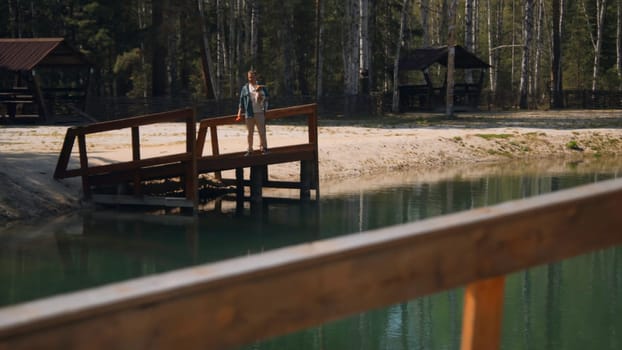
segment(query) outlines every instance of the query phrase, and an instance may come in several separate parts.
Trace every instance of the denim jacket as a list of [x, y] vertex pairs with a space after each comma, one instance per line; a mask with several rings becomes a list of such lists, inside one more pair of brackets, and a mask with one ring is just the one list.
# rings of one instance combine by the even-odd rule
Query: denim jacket
[[[247, 82], [242, 88], [240, 94], [240, 99], [239, 106], [245, 113], [245, 117], [250, 118], [254, 116], [254, 114], [250, 94], [249, 85]], [[268, 91], [265, 86], [262, 87], [264, 94], [263, 111], [267, 110], [268, 104], [268, 98], [269, 96]]]

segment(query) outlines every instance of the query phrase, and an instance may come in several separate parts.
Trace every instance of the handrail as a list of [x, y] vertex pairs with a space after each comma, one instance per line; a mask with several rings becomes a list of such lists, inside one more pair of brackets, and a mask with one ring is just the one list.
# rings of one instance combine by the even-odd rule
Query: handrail
[[[317, 145], [317, 103], [302, 105], [268, 110], [265, 112], [266, 120], [271, 120], [300, 115], [307, 117], [309, 143]], [[218, 126], [230, 125], [241, 123], [236, 120], [236, 114], [227, 116], [205, 119], [200, 121], [197, 139], [197, 151], [200, 157], [203, 153], [204, 145], [208, 128], [210, 132], [210, 138], [212, 142], [212, 155], [219, 155], [218, 138], [218, 134], [217, 130]]]
[[[311, 104], [301, 105], [275, 109], [265, 111], [266, 120], [271, 120], [300, 115], [305, 116], [307, 120], [308, 140], [308, 144], [312, 145], [315, 162], [313, 163], [315, 176], [313, 181], [317, 184], [319, 181], [317, 158], [318, 160], [317, 106], [316, 102]], [[218, 131], [218, 126], [230, 125], [239, 123], [236, 119], [236, 115], [232, 115], [221, 117], [205, 119], [200, 121], [197, 138], [197, 145], [196, 147], [198, 156], [201, 157], [203, 154], [208, 128], [210, 135], [212, 156], [216, 156], [220, 155]], [[218, 179], [222, 179], [221, 172], [216, 172], [214, 176]], [[319, 198], [319, 189], [316, 185], [316, 197]]]
[[[498, 348], [501, 306], [498, 299], [503, 290], [503, 276], [529, 267], [553, 262], [622, 243], [622, 180], [616, 179], [530, 198], [443, 216], [412, 223], [289, 247], [251, 256], [227, 260], [8, 307], [0, 310], [0, 349], [51, 348], [153, 348], [216, 349], [231, 348], [269, 337], [288, 333], [359, 312], [466, 285], [462, 348]], [[482, 302], [485, 295], [493, 295], [492, 307]]]
[[[174, 162], [182, 162], [185, 166], [187, 198], [195, 202], [197, 185], [196, 174], [196, 121], [194, 109], [189, 108], [117, 120], [94, 123], [88, 125], [71, 127], [67, 131], [54, 174], [55, 180], [75, 176], [82, 176], [83, 195], [87, 198], [91, 197], [90, 189], [89, 176], [107, 171], [134, 171], [136, 178], [134, 182], [135, 190], [140, 193], [140, 179], [137, 174], [140, 167], [168, 164]], [[139, 127], [146, 125], [169, 122], [177, 122], [183, 120], [186, 124], [186, 152], [164, 156], [141, 159]], [[126, 129], [131, 128], [132, 154], [132, 161], [122, 162], [101, 166], [89, 166], [88, 161], [86, 142], [86, 135], [109, 131]], [[76, 138], [78, 138], [80, 167], [75, 169], [68, 169], [69, 162]]]

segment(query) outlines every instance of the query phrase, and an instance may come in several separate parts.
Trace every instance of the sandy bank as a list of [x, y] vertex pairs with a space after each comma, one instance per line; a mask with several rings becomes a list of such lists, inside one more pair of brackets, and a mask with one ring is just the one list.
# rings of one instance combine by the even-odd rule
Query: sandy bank
[[[365, 175], [384, 174], [368, 180], [377, 183], [391, 181], [390, 171], [404, 170], [420, 178], [438, 179], [459, 176], [475, 176], [483, 171], [491, 172], [490, 166], [500, 171], [518, 170], [515, 161], [529, 161], [537, 159], [556, 159], [558, 162], [548, 162], [550, 168], [564, 168], [571, 162], [585, 166], [601, 166], [602, 160], [622, 155], [622, 111], [558, 111], [461, 115], [453, 120], [429, 115], [409, 115], [379, 118], [360, 121], [320, 120], [319, 149], [321, 187], [337, 192], [344, 179], [361, 178]], [[0, 126], [0, 222], [48, 216], [70, 211], [80, 207], [80, 179], [54, 180], [52, 176], [67, 127], [57, 126]], [[141, 128], [142, 157], [174, 153], [184, 149], [184, 127], [175, 123]], [[130, 130], [123, 130], [87, 139], [90, 163], [101, 163], [130, 159]], [[306, 127], [283, 125], [268, 125], [268, 138], [270, 147], [306, 142]], [[246, 140], [243, 125], [219, 129], [221, 153], [244, 150]], [[290, 163], [269, 168], [273, 179], [291, 179], [298, 174], [298, 163]], [[539, 172], [561, 171], [559, 169], [538, 169]], [[501, 164], [512, 163], [506, 170]]]

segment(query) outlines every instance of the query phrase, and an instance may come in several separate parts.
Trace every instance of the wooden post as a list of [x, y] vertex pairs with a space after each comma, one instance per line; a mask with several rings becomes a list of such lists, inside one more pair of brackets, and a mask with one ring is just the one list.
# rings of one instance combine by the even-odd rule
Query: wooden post
[[88, 178], [88, 160], [86, 143], [84, 134], [79, 134], [78, 137], [79, 150], [80, 164], [82, 183], [84, 198], [89, 200], [91, 197], [91, 193], [90, 186]]
[[[211, 125], [210, 128], [210, 134], [212, 149], [212, 154], [215, 155], [219, 155], [219, 147], [217, 130], [217, 126], [215, 125]], [[215, 178], [219, 180], [222, 180], [222, 175], [221, 171], [217, 171], [216, 173], [215, 171]]]
[[186, 118], [186, 151], [191, 154], [191, 159], [186, 163], [185, 184], [185, 191], [186, 199], [193, 202], [193, 213], [196, 214], [198, 210], [198, 182], [197, 163], [196, 140], [196, 121], [195, 117], [196, 113], [194, 109], [191, 116]]
[[[140, 140], [139, 127], [136, 126], [131, 128], [132, 146], [132, 157], [133, 161], [139, 161], [141, 157], [140, 154]], [[133, 175], [133, 179], [134, 195], [138, 196], [142, 195], [142, 189], [140, 175], [139, 170], [135, 168]]]
[[300, 199], [308, 200], [310, 197], [310, 193], [312, 173], [312, 161], [306, 160], [302, 160], [300, 163]]
[[308, 135], [309, 143], [313, 144], [314, 152], [314, 157], [312, 165], [309, 166], [312, 167], [312, 180], [315, 188], [316, 200], [319, 200], [320, 191], [319, 186], [319, 166], [318, 143], [318, 133], [317, 108], [317, 104], [314, 104], [312, 113], [308, 116]]
[[49, 112], [45, 103], [44, 98], [42, 91], [40, 87], [39, 79], [34, 70], [31, 70], [31, 86], [33, 93], [33, 97], [36, 103], [39, 110], [39, 118], [43, 121], [47, 121], [49, 116]]
[[251, 201], [255, 203], [262, 203], [262, 190], [264, 175], [264, 166], [252, 166], [251, 169], [250, 179], [251, 183], [250, 185], [251, 191]]
[[66, 134], [61, 151], [54, 174], [54, 178], [57, 179], [64, 178], [66, 174], [66, 171], [76, 137], [74, 128], [69, 128], [66, 133]]
[[471, 283], [466, 287], [464, 299], [462, 330], [461, 350], [492, 349], [499, 349], [501, 331], [505, 276], [482, 280]]
[[236, 182], [236, 208], [238, 208], [243, 207], [244, 199], [244, 183], [243, 168], [236, 168], [235, 170]]

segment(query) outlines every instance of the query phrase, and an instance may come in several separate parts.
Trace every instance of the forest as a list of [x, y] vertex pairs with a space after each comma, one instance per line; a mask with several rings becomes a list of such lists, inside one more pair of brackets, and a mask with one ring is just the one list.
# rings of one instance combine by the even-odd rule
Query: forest
[[[571, 91], [620, 92], [622, 80], [622, 1], [592, 0], [318, 0], [311, 1], [293, 0], [9, 0], [0, 4], [0, 38], [63, 37], [96, 64], [93, 78], [96, 95], [138, 97], [176, 96], [219, 100], [235, 98], [248, 70], [254, 67], [275, 96], [301, 96], [318, 99], [328, 96], [354, 96], [364, 94], [389, 94], [396, 89], [394, 70], [397, 60], [415, 48], [459, 44], [490, 64], [483, 87], [498, 105], [515, 108], [564, 108], [564, 93]], [[431, 74], [446, 74], [441, 68]]]

